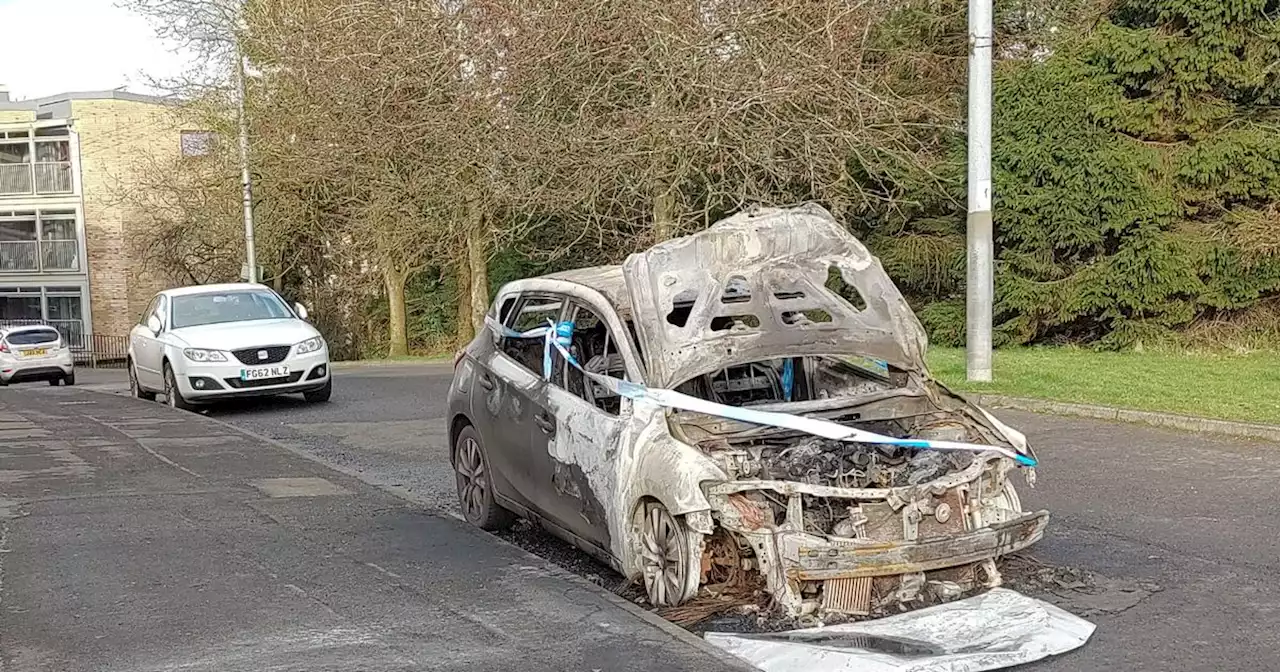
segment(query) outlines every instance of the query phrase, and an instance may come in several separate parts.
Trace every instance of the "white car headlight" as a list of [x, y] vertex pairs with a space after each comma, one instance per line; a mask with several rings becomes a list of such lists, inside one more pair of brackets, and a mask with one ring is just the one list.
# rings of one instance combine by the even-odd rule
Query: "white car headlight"
[[199, 362], [224, 362], [228, 361], [225, 355], [221, 351], [192, 348], [188, 348], [183, 351], [186, 358], [192, 361]]
[[299, 343], [296, 347], [296, 353], [300, 355], [318, 351], [323, 347], [323, 340], [319, 337], [315, 337]]

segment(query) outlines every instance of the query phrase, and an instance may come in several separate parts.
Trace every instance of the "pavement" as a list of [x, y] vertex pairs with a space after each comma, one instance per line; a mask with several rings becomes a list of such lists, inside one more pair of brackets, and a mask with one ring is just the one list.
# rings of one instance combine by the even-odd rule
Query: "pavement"
[[[357, 478], [218, 419], [108, 393], [120, 382], [107, 374], [85, 371], [84, 388], [20, 386], [0, 390], [0, 672], [321, 671], [475, 670], [524, 672], [689, 670], [712, 671], [743, 669], [693, 637], [528, 553], [454, 519]], [[332, 405], [304, 410], [357, 421], [370, 418]]]
[[[995, 415], [1027, 433], [1042, 460], [1036, 489], [1018, 483], [1025, 507], [1051, 510], [1047, 537], [1030, 552], [1060, 584], [1048, 586], [1057, 595], [1043, 595], [1099, 625], [1091, 641], [1076, 652], [1023, 667], [1031, 672], [1097, 670], [1153, 671], [1202, 670], [1264, 671], [1276, 669], [1275, 651], [1280, 650], [1280, 520], [1275, 515], [1280, 467], [1280, 444], [1085, 418], [1068, 418], [1000, 409]], [[287, 398], [211, 409], [212, 417], [269, 437], [426, 508], [452, 512], [456, 505], [445, 449], [444, 401], [450, 373], [448, 364], [346, 369], [338, 372], [332, 403], [318, 407]], [[513, 541], [606, 586], [620, 579], [582, 554], [535, 531], [516, 532]], [[89, 383], [104, 391], [124, 391], [122, 376]], [[66, 388], [29, 388], [41, 396]]]

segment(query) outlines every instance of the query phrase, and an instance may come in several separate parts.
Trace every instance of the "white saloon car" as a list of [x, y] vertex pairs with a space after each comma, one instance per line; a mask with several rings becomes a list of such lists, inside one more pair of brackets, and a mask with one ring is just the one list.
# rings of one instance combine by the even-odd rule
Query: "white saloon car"
[[68, 345], [57, 330], [52, 327], [35, 325], [31, 326], [0, 327], [0, 386], [12, 383], [45, 380], [53, 387], [62, 382], [67, 385], [75, 385], [75, 375], [72, 355]]
[[278, 293], [261, 284], [240, 283], [184, 287], [160, 292], [153, 299], [130, 335], [128, 368], [132, 395], [149, 400], [162, 393], [171, 406], [190, 410], [195, 404], [235, 398], [300, 393], [310, 402], [324, 402], [330, 399], [332, 386], [327, 345], [318, 331], [306, 321], [306, 309], [297, 303], [292, 308]]

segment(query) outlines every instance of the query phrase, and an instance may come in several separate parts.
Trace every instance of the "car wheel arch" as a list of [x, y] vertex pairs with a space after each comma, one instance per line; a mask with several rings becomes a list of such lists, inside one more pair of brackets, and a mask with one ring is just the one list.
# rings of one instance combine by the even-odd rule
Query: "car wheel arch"
[[457, 445], [458, 440], [463, 430], [468, 427], [474, 427], [474, 424], [465, 414], [459, 413], [454, 415], [450, 422], [449, 439], [449, 457], [451, 465], [456, 465]]
[[623, 574], [630, 579], [642, 579], [645, 571], [638, 545], [645, 543], [640, 539], [645, 522], [644, 517], [652, 504], [662, 507], [682, 530], [688, 556], [685, 571], [684, 599], [692, 599], [699, 589], [701, 576], [701, 558], [705, 548], [706, 539], [708, 535], [691, 527], [688, 518], [699, 512], [689, 512], [685, 514], [677, 514], [661, 498], [651, 495], [642, 495], [636, 499], [627, 518], [627, 559], [623, 564]]

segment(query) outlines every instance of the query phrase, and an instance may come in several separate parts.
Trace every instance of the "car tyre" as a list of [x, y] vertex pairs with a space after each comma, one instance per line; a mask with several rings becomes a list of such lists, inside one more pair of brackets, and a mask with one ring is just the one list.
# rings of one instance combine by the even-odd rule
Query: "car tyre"
[[330, 378], [323, 387], [317, 390], [309, 391], [303, 394], [305, 401], [312, 403], [324, 403], [330, 400], [332, 392], [332, 378]]
[[148, 401], [155, 401], [156, 395], [141, 388], [137, 377], [136, 368], [131, 359], [128, 363], [128, 373], [131, 396]]
[[660, 502], [650, 501], [640, 507], [634, 522], [636, 538], [640, 545], [640, 560], [643, 582], [649, 602], [656, 607], [675, 607], [696, 596], [701, 578], [700, 559], [701, 535], [688, 529], [682, 520], [677, 520]]
[[456, 450], [454, 465], [460, 507], [465, 519], [472, 524], [487, 531], [498, 531], [508, 527], [516, 520], [512, 513], [498, 505], [494, 497], [492, 475], [480, 437], [473, 427], [467, 426], [460, 433], [456, 441]]
[[74, 372], [64, 377], [62, 381], [64, 385], [69, 386], [74, 386], [76, 383], [76, 378]]
[[170, 365], [165, 363], [163, 371], [164, 375], [165, 389], [165, 394], [168, 405], [174, 408], [181, 410], [190, 411], [194, 410], [194, 406], [183, 397], [177, 384], [175, 375]]

